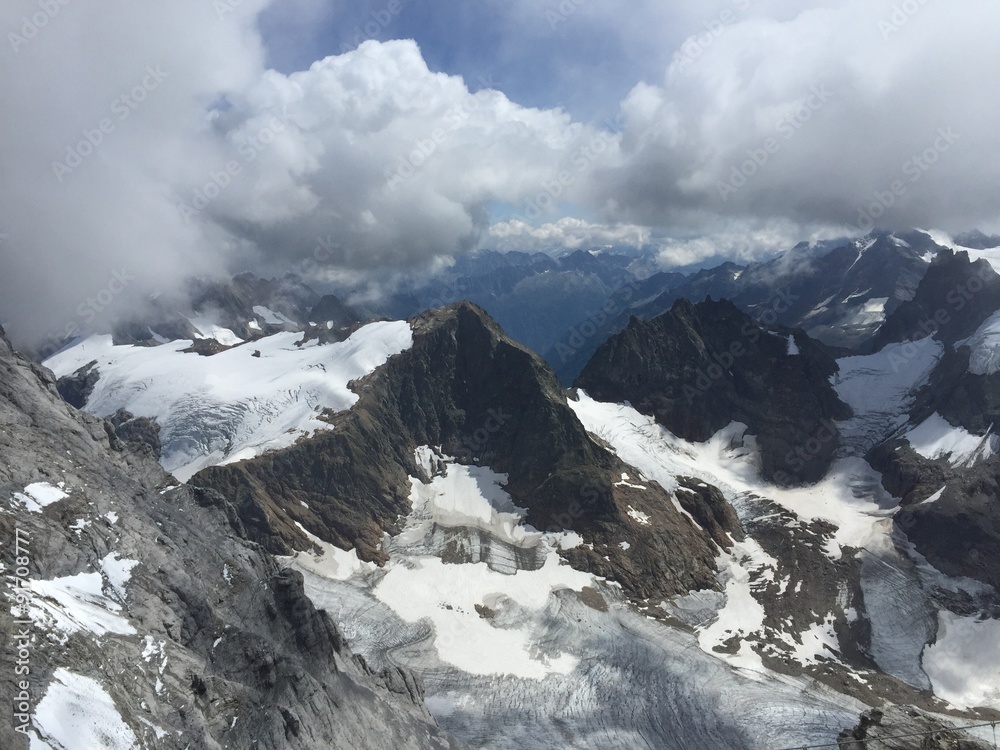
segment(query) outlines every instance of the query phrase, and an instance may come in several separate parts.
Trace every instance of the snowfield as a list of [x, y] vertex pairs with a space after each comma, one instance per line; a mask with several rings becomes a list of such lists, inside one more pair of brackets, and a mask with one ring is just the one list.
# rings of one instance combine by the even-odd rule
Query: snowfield
[[944, 346], [929, 336], [918, 341], [888, 345], [875, 354], [838, 359], [839, 371], [831, 377], [831, 383], [841, 400], [853, 409], [853, 419], [838, 423], [845, 449], [855, 455], [862, 455], [906, 423], [916, 390], [926, 383], [944, 353]]
[[31, 750], [133, 750], [139, 746], [136, 736], [124, 722], [112, 698], [99, 682], [61, 668], [55, 671], [43, 697], [36, 707], [33, 720], [37, 733], [31, 739]]
[[953, 426], [939, 414], [935, 413], [906, 433], [905, 437], [915, 451], [923, 457], [929, 459], [947, 458], [952, 466], [974, 466], [977, 461], [986, 459], [1000, 451], [1000, 439], [994, 435], [976, 436], [959, 427]]
[[86, 410], [106, 418], [123, 408], [137, 416], [155, 418], [161, 428], [162, 465], [183, 482], [206, 466], [230, 463], [291, 445], [300, 438], [331, 427], [320, 416], [324, 410], [340, 411], [348, 409], [358, 400], [347, 384], [366, 375], [412, 345], [412, 333], [406, 322], [383, 322], [366, 325], [344, 342], [322, 345], [314, 341], [298, 346], [302, 333], [280, 333], [206, 357], [182, 351], [191, 345], [191, 341], [176, 341], [156, 347], [114, 346], [111, 336], [92, 336], [44, 362], [59, 377], [72, 374], [95, 359], [100, 377], [86, 404]]
[[[350, 644], [376, 669], [400, 665], [416, 671], [427, 689], [427, 705], [441, 725], [477, 747], [495, 750], [650, 747], [678, 750], [691, 747], [764, 748], [829, 740], [839, 728], [854, 723], [861, 704], [800, 678], [778, 677], [762, 669], [759, 656], [747, 647], [734, 656], [711, 652], [713, 646], [760, 627], [765, 613], [751, 594], [747, 571], [774, 564], [752, 539], [734, 549], [728, 570], [727, 598], [716, 592], [695, 592], [691, 597], [705, 603], [713, 623], [694, 635], [641, 616], [622, 600], [616, 586], [563, 564], [555, 551], [582, 543], [579, 535], [542, 533], [523, 523], [523, 513], [503, 490], [504, 476], [482, 466], [460, 466], [434, 448], [422, 447], [416, 457], [427, 476], [411, 478], [413, 510], [400, 534], [385, 540], [391, 559], [383, 570], [358, 562], [354, 553], [329, 548], [322, 557], [302, 553], [288, 561], [304, 574], [307, 594], [336, 621]], [[799, 647], [806, 661], [822, 651], [825, 632]], [[789, 712], [799, 717], [789, 729]]]

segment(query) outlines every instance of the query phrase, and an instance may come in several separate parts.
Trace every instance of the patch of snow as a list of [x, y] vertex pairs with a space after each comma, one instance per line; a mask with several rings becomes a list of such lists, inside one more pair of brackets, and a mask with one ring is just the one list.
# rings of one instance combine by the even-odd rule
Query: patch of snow
[[794, 335], [789, 334], [787, 338], [787, 349], [786, 351], [787, 355], [791, 356], [800, 355], [800, 350], [798, 346], [795, 341]]
[[541, 569], [532, 571], [518, 570], [512, 576], [497, 572], [484, 563], [451, 565], [434, 556], [416, 556], [392, 567], [374, 590], [374, 595], [409, 623], [425, 619], [434, 626], [436, 652], [441, 660], [471, 674], [482, 675], [511, 675], [527, 679], [543, 679], [551, 674], [570, 674], [576, 667], [580, 659], [570, 654], [547, 656], [540, 653], [531, 628], [498, 628], [478, 614], [476, 606], [498, 601], [512, 602], [529, 611], [540, 612], [549, 605], [553, 590], [570, 589], [579, 592], [585, 587], [593, 585], [593, 578], [562, 563], [557, 552], [550, 550]]
[[205, 316], [199, 316], [197, 317], [188, 319], [194, 329], [199, 333], [202, 338], [209, 339], [214, 339], [220, 344], [224, 346], [235, 346], [244, 343], [243, 339], [239, 338], [232, 330], [221, 326], [211, 319]]
[[116, 511], [110, 511], [103, 516], [111, 525], [118, 523], [119, 517]]
[[626, 541], [623, 541], [619, 543], [620, 548], [624, 551], [628, 551], [630, 548], [630, 543]]
[[54, 673], [43, 697], [36, 706], [33, 722], [42, 739], [66, 750], [100, 748], [104, 750], [134, 750], [139, 744], [134, 733], [124, 722], [112, 698], [99, 682], [58, 667]]
[[45, 361], [58, 376], [70, 374], [96, 358], [100, 363], [100, 376], [85, 409], [100, 416], [109, 416], [122, 407], [138, 416], [155, 418], [161, 427], [162, 465], [184, 482], [201, 468], [250, 458], [266, 451], [287, 447], [303, 437], [332, 426], [320, 417], [322, 410], [343, 411], [354, 405], [359, 397], [348, 387], [350, 381], [363, 377], [412, 345], [412, 333], [407, 322], [379, 322], [364, 326], [343, 342], [323, 344], [314, 341], [298, 346], [302, 334], [286, 332], [260, 339], [253, 344], [262, 355], [256, 358], [249, 347], [235, 347], [210, 357], [182, 353], [190, 342], [179, 341], [153, 348], [114, 345], [111, 336], [93, 336]]
[[[749, 637], [762, 631], [766, 612], [751, 592], [751, 576], [768, 569], [772, 577], [778, 563], [766, 553], [755, 540], [749, 539], [735, 544], [730, 552], [722, 552], [717, 561], [720, 582], [724, 583], [725, 604], [719, 611], [714, 622], [698, 631], [698, 642], [703, 650], [740, 668], [763, 673], [764, 668], [760, 655], [752, 649]], [[738, 641], [738, 649], [734, 655], [717, 649], [728, 649], [734, 639]]]
[[640, 524], [643, 525], [650, 525], [649, 517], [646, 513], [636, 510], [630, 505], [627, 509], [628, 515]]
[[932, 682], [934, 693], [958, 708], [986, 707], [1000, 710], [1000, 670], [996, 669], [1000, 661], [1000, 620], [979, 620], [973, 617], [963, 617], [942, 609], [938, 615], [938, 632], [936, 641], [925, 649], [923, 657], [923, 668]]
[[138, 715], [137, 720], [149, 728], [155, 735], [158, 740], [166, 736], [168, 732], [157, 725], [146, 719]]
[[850, 295], [845, 298], [842, 302], [845, 303], [849, 302], [854, 299], [860, 298], [869, 293], [870, 293], [871, 289], [870, 288], [863, 291], [856, 291]]
[[643, 485], [639, 485], [630, 483], [630, 476], [626, 473], [622, 473], [620, 481], [615, 483], [615, 486], [625, 486], [636, 489], [645, 490], [648, 488]]
[[584, 540], [582, 536], [575, 532], [571, 531], [566, 531], [562, 532], [550, 533], [545, 535], [546, 539], [553, 543], [561, 550], [568, 550], [583, 546]]
[[104, 579], [100, 573], [94, 572], [47, 580], [30, 580], [28, 586], [32, 594], [28, 606], [30, 619], [41, 629], [60, 633], [66, 636], [82, 631], [89, 632], [99, 637], [109, 633], [133, 636], [136, 632], [129, 622], [118, 614], [123, 608], [104, 594]]
[[286, 324], [295, 325], [295, 322], [291, 320], [282, 314], [271, 310], [266, 307], [258, 305], [253, 307], [254, 313], [263, 319], [263, 323], [270, 325], [282, 325]]
[[962, 428], [953, 426], [936, 412], [919, 425], [906, 433], [905, 437], [915, 451], [925, 458], [932, 460], [947, 457], [952, 466], [973, 466], [979, 459], [986, 459], [998, 452], [1000, 445], [995, 435], [980, 436], [974, 435]]
[[968, 346], [971, 350], [969, 360], [969, 372], [976, 375], [991, 375], [1000, 371], [1000, 310], [988, 318], [970, 338], [956, 344]]
[[70, 496], [64, 491], [46, 482], [29, 484], [24, 490], [24, 494], [14, 493], [14, 500], [18, 502], [29, 512], [40, 513], [44, 508]]
[[100, 561], [100, 568], [110, 585], [123, 601], [126, 599], [126, 586], [131, 577], [131, 571], [139, 564], [137, 560], [119, 559], [118, 552], [111, 552]]
[[147, 329], [155, 341], [160, 344], [165, 344], [170, 343], [170, 340], [148, 327]]
[[793, 657], [804, 666], [816, 665], [825, 660], [839, 660], [840, 648], [839, 639], [834, 629], [835, 618], [833, 614], [829, 614], [822, 623], [815, 623], [807, 630], [799, 634], [800, 644], [795, 644], [793, 651]]
[[930, 504], [936, 502], [942, 495], [947, 486], [947, 484], [919, 504], [921, 505]]
[[[471, 466], [450, 463], [453, 459], [447, 456], [438, 456], [442, 462], [443, 472], [431, 477], [429, 484], [411, 476], [411, 499], [412, 508], [407, 525], [398, 538], [402, 544], [411, 544], [425, 536], [431, 526], [478, 528], [516, 546], [536, 546], [542, 538], [540, 533], [522, 523], [527, 514], [526, 510], [516, 506], [503, 488], [507, 481], [506, 475], [496, 473], [487, 467]], [[416, 456], [417, 462], [429, 476], [437, 454], [428, 445], [417, 449]]]
[[83, 518], [79, 518], [72, 524], [68, 528], [73, 531], [78, 535], [84, 530], [92, 524], [92, 522]]
[[305, 569], [332, 580], [346, 580], [358, 574], [369, 573], [378, 569], [378, 565], [360, 560], [356, 550], [345, 551], [323, 540], [307, 531], [298, 521], [294, 524], [322, 551], [318, 555], [308, 552], [298, 552], [292, 556], [278, 559], [295, 563]]

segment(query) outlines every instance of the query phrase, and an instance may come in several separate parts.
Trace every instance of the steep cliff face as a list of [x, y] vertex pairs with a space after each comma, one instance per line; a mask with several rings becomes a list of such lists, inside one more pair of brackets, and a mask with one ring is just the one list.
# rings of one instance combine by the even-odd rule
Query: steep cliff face
[[0, 649], [0, 685], [5, 696], [22, 695], [15, 723], [0, 721], [0, 745], [6, 748], [53, 746], [192, 748], [464, 748], [438, 729], [423, 706], [420, 687], [409, 674], [395, 670], [375, 674], [350, 653], [334, 623], [304, 595], [301, 575], [286, 569], [257, 545], [245, 540], [246, 530], [229, 501], [215, 492], [176, 486], [156, 462], [141, 429], [119, 436], [113, 424], [75, 411], [58, 397], [51, 373], [23, 359], [0, 336], [0, 528], [5, 606], [0, 609], [0, 639], [22, 647]]
[[[351, 410], [331, 417], [336, 428], [287, 449], [236, 464], [203, 470], [191, 481], [233, 497], [251, 536], [275, 552], [308, 546], [297, 525], [342, 548], [356, 547], [362, 559], [384, 562], [383, 533], [398, 534], [400, 519], [410, 511], [410, 477], [425, 477], [414, 456], [419, 446], [432, 446], [461, 463], [484, 465], [506, 476], [505, 489], [517, 506], [527, 509], [527, 522], [544, 531], [573, 530], [588, 543], [562, 553], [574, 566], [619, 581], [636, 599], [663, 597], [690, 589], [714, 587], [716, 544], [707, 528], [713, 528], [718, 542], [727, 543], [724, 531], [738, 534], [738, 523], [726, 504], [698, 503], [704, 529], [679, 510], [670, 493], [654, 483], [641, 488], [621, 478], [639, 474], [589, 435], [570, 408], [555, 376], [540, 358], [509, 339], [481, 309], [467, 302], [423, 314], [411, 321], [414, 345], [353, 386], [361, 398]], [[651, 520], [636, 522], [637, 512]]]
[[887, 318], [874, 337], [872, 347], [875, 352], [889, 343], [907, 340], [916, 340], [933, 335], [940, 341], [950, 344], [973, 333], [983, 320], [1000, 308], [1000, 277], [986, 260], [971, 261], [967, 253], [941, 249], [917, 288], [913, 298], [903, 303]]
[[1000, 459], [995, 431], [1000, 419], [1000, 331], [995, 323], [1000, 304], [1000, 277], [985, 260], [971, 261], [965, 252], [941, 251], [911, 301], [900, 306], [874, 338], [875, 348], [903, 341], [910, 342], [900, 349], [898, 368], [902, 368], [930, 346], [941, 346], [942, 354], [926, 384], [915, 394], [907, 426], [891, 439], [873, 449], [867, 458], [882, 474], [885, 487], [903, 499], [904, 509], [895, 517], [898, 526], [935, 567], [953, 576], [966, 576], [997, 586], [1000, 580], [995, 562], [1000, 556]]
[[762, 451], [762, 475], [783, 484], [817, 481], [827, 472], [840, 440], [835, 421], [850, 416], [850, 409], [840, 401], [827, 380], [837, 369], [836, 363], [823, 347], [800, 332], [782, 328], [769, 331], [727, 301], [692, 303], [682, 299], [667, 313], [648, 322], [633, 318], [626, 329], [603, 344], [574, 384], [600, 401], [628, 402], [677, 435], [689, 440], [704, 441], [733, 421], [742, 422], [757, 436]]

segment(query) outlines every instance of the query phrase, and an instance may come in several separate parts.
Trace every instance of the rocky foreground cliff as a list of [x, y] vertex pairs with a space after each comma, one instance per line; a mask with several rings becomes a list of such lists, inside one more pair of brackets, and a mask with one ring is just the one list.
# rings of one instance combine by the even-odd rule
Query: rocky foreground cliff
[[458, 749], [466, 746], [438, 729], [423, 704], [421, 687], [410, 673], [396, 668], [376, 674], [348, 648], [336, 626], [305, 597], [300, 574], [286, 569], [251, 540], [234, 507], [219, 493], [175, 485], [142, 441], [119, 440], [111, 423], [76, 411], [58, 397], [51, 373], [17, 355], [0, 334], [0, 528], [5, 606], [0, 611], [0, 679], [5, 715], [0, 722], [0, 746], [5, 748], [130, 747], [178, 748], [367, 748]]

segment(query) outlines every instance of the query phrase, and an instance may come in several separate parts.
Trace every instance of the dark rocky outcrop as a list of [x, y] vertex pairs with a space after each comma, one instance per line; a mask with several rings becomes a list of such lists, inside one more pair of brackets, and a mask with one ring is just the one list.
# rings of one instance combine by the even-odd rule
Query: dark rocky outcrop
[[134, 450], [147, 451], [154, 458], [159, 460], [161, 454], [160, 427], [155, 420], [147, 417], [135, 417], [131, 412], [121, 409], [113, 415], [108, 420], [114, 428], [115, 433], [118, 438]]
[[[960, 730], [947, 726], [940, 721], [916, 710], [897, 707], [888, 707], [883, 710], [875, 708], [862, 713], [856, 726], [841, 732], [837, 739], [838, 747], [848, 750], [866, 750], [871, 747], [888, 748], [892, 750], [988, 750], [992, 745], [976, 740]], [[964, 725], [959, 721], [958, 726]]]
[[[1000, 423], [1000, 373], [974, 374], [969, 371], [970, 349], [961, 344], [1000, 308], [1000, 277], [985, 260], [971, 261], [966, 252], [940, 251], [912, 300], [901, 305], [886, 321], [872, 343], [876, 350], [890, 343], [934, 337], [945, 349], [927, 384], [918, 391], [910, 412], [910, 426], [916, 426], [936, 413], [950, 425], [984, 437], [983, 452], [974, 460], [955, 466], [947, 455], [931, 460], [916, 453], [905, 438], [895, 437], [875, 447], [866, 458], [882, 474], [884, 487], [901, 499], [904, 507], [895, 517], [896, 524], [936, 568], [950, 575], [970, 577], [997, 586], [1000, 580], [995, 564], [1000, 555], [1000, 461], [985, 445]], [[942, 490], [932, 504], [922, 502]]]
[[872, 341], [871, 350], [878, 351], [888, 343], [921, 339], [930, 335], [949, 345], [973, 333], [987, 317], [1000, 308], [1000, 277], [985, 260], [970, 261], [968, 253], [942, 249], [938, 253], [918, 287], [913, 299], [903, 303], [885, 320]]
[[765, 328], [727, 301], [705, 301], [696, 305], [682, 299], [667, 313], [648, 322], [633, 318], [626, 329], [603, 344], [574, 384], [600, 401], [628, 402], [682, 438], [702, 442], [734, 421], [745, 423], [760, 442], [763, 476], [785, 484], [818, 481], [827, 471], [839, 443], [839, 434], [833, 420], [848, 418], [850, 411], [837, 397], [827, 378], [838, 370], [835, 360], [823, 347], [798, 330]]
[[96, 359], [81, 368], [71, 375], [60, 378], [57, 385], [59, 393], [66, 402], [79, 409], [84, 407], [100, 376]]
[[[383, 533], [397, 531], [400, 517], [409, 513], [410, 476], [422, 476], [413, 454], [419, 445], [434, 446], [463, 463], [484, 465], [508, 476], [506, 489], [517, 505], [528, 509], [528, 522], [540, 529], [578, 531], [591, 545], [563, 553], [573, 565], [620, 581], [635, 598], [661, 598], [680, 591], [714, 587], [714, 540], [726, 542], [725, 532], [736, 532], [739, 522], [712, 496], [697, 508], [712, 526], [713, 534], [695, 526], [674, 508], [668, 493], [654, 483], [641, 491], [620, 482], [622, 473], [639, 474], [590, 437], [571, 409], [556, 377], [540, 358], [508, 338], [481, 309], [467, 302], [426, 313], [412, 320], [414, 345], [354, 386], [361, 399], [349, 412], [330, 416], [335, 427], [293, 447], [236, 464], [205, 469], [191, 483], [211, 487], [232, 498], [251, 537], [276, 553], [309, 545], [294, 523], [343, 548], [356, 547], [362, 559], [384, 562]], [[629, 512], [649, 515], [649, 524], [638, 524]], [[631, 542], [628, 551], [619, 545], [624, 540]]]

